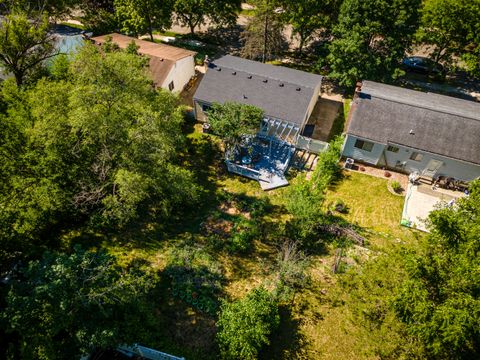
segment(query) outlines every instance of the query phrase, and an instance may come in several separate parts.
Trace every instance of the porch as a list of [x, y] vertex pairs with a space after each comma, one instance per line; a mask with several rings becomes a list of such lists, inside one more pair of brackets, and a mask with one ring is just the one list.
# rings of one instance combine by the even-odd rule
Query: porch
[[242, 144], [227, 152], [226, 164], [229, 171], [251, 179], [259, 181], [260, 186], [264, 190], [269, 190], [288, 185], [285, 173], [289, 167], [290, 161], [295, 150], [293, 146], [288, 143], [272, 137], [258, 135], [252, 138], [246, 139]]

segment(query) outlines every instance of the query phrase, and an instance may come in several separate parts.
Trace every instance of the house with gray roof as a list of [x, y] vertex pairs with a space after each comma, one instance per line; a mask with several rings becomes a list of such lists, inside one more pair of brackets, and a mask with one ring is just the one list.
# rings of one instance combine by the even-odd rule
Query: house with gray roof
[[193, 98], [195, 116], [198, 121], [208, 121], [207, 112], [213, 103], [234, 102], [256, 106], [264, 111], [264, 118], [254, 139], [247, 139], [243, 147], [229, 150], [225, 161], [229, 171], [257, 180], [263, 189], [267, 190], [289, 184], [284, 175], [288, 169], [292, 157], [297, 147], [310, 151], [315, 148], [317, 152], [325, 148], [328, 144], [301, 136], [302, 132], [319, 98], [322, 76], [280, 66], [275, 66], [228, 55], [208, 63], [207, 70]]
[[236, 102], [256, 106], [264, 110], [265, 120], [262, 129], [264, 133], [271, 135], [275, 134], [280, 138], [293, 143], [297, 140], [297, 136], [301, 133], [319, 97], [322, 80], [322, 76], [280, 66], [276, 66], [232, 56], [226, 55], [208, 64], [207, 71], [194, 96], [194, 108], [196, 119], [200, 121], [206, 121], [205, 111], [214, 103]]
[[442, 176], [468, 181], [480, 177], [480, 103], [432, 93], [427, 93], [364, 80], [357, 91], [351, 106], [348, 129], [342, 155], [365, 163], [409, 173], [416, 172], [425, 177], [433, 179]]

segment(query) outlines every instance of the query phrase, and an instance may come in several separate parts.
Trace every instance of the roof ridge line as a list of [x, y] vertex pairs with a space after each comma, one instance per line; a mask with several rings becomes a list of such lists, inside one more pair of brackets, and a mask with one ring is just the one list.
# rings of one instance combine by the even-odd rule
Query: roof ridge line
[[[315, 87], [308, 86], [304, 84], [296, 83], [291, 83], [293, 82], [283, 80], [269, 76], [262, 75], [254, 72], [245, 71], [244, 69], [240, 69], [229, 66], [221, 65], [214, 65], [220, 68], [223, 68], [241, 72], [270, 79], [284, 83], [293, 85], [307, 88], [311, 89], [315, 89]], [[214, 61], [213, 64], [215, 64]], [[320, 76], [322, 75], [317, 75]]]
[[[360, 89], [360, 92], [366, 95], [393, 102], [406, 105], [413, 106], [419, 108], [433, 111], [445, 114], [457, 116], [475, 121], [480, 121], [480, 117], [476, 118], [456, 112], [447, 111], [443, 110], [440, 110], [431, 106], [420, 105], [412, 102], [398, 100], [388, 96], [366, 93], [368, 92], [362, 92]], [[433, 94], [437, 95], [435, 93], [427, 92], [427, 94]], [[467, 101], [468, 100], [458, 99], [459, 100]], [[446, 95], [441, 95], [444, 96]], [[458, 98], [453, 98], [456, 99]]]

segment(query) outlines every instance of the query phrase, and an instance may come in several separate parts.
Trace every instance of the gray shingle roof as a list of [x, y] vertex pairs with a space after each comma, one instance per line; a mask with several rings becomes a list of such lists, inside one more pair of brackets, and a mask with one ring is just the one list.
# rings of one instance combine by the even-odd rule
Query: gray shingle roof
[[425, 93], [368, 81], [364, 81], [359, 95], [352, 105], [352, 110], [348, 133], [384, 144], [391, 143], [397, 144], [480, 165], [480, 103], [450, 97], [431, 93]]
[[301, 125], [304, 123], [309, 104], [315, 93], [315, 88], [320, 85], [322, 80], [321, 76], [283, 67], [269, 65], [228, 55], [215, 60], [210, 66], [194, 95], [194, 99], [210, 103], [238, 102], [253, 105], [263, 109], [266, 115]]

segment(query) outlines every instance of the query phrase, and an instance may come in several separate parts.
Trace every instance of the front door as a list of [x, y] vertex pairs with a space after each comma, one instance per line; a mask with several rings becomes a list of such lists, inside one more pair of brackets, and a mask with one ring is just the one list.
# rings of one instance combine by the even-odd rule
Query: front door
[[433, 178], [437, 172], [441, 167], [443, 164], [443, 162], [438, 160], [432, 159], [428, 162], [428, 163], [423, 173], [423, 175]]

